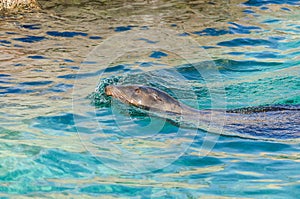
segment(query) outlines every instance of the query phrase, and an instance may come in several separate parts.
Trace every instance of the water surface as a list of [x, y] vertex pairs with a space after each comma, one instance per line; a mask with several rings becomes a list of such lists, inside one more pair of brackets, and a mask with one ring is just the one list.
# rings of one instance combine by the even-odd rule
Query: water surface
[[[0, 24], [0, 136], [0, 192], [2, 197], [18, 198], [22, 196], [42, 198], [92, 198], [97, 197], [110, 198], [209, 198], [213, 197], [262, 198], [296, 198], [299, 194], [299, 142], [266, 141], [216, 135], [200, 130], [179, 127], [160, 118], [154, 118], [110, 100], [103, 93], [104, 85], [138, 83], [158, 87], [176, 96], [183, 102], [195, 108], [227, 107], [231, 109], [253, 106], [281, 104], [286, 105], [300, 105], [299, 51], [300, 13], [298, 1], [242, 1], [232, 4], [227, 1], [197, 2], [167, 1], [99, 3], [92, 1], [88, 3], [58, 4], [54, 1], [44, 3], [44, 12], [1, 18]], [[178, 53], [155, 49], [136, 50], [120, 55], [107, 66], [93, 61], [93, 49], [111, 38], [132, 31], [143, 31], [146, 36], [155, 29], [178, 31], [174, 38], [187, 38], [197, 42], [205, 54], [196, 67], [183, 61]], [[159, 45], [163, 40], [151, 40], [140, 36], [135, 39], [149, 45]], [[103, 49], [115, 49], [109, 55], [117, 55], [125, 41], [121, 41], [113, 46], [107, 46]], [[225, 96], [226, 103], [213, 103], [216, 92]], [[195, 70], [201, 68], [201, 72], [210, 71], [209, 66], [219, 73], [215, 76], [208, 76]], [[85, 89], [81, 85], [92, 85], [93, 90]], [[174, 73], [182, 75], [181, 79], [175, 78]], [[74, 99], [78, 102], [71, 106]]]

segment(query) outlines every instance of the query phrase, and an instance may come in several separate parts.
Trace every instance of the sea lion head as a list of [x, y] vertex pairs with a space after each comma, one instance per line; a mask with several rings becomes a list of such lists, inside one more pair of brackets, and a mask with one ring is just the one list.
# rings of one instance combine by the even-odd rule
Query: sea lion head
[[149, 110], [179, 113], [182, 111], [181, 104], [176, 100], [168, 94], [158, 89], [146, 86], [140, 85], [110, 85], [105, 88], [106, 95], [111, 96], [116, 99], [120, 100], [121, 102], [145, 109]]

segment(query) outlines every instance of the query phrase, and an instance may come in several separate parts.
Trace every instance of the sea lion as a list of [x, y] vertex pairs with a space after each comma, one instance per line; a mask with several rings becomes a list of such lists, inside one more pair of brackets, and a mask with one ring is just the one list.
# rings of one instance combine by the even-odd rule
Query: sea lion
[[216, 110], [212, 109], [202, 110], [198, 110], [181, 103], [167, 93], [156, 88], [140, 85], [110, 85], [105, 88], [106, 95], [110, 96], [124, 103], [129, 104], [144, 109], [149, 110], [159, 116], [166, 118], [175, 116], [178, 117], [179, 115], [182, 121], [189, 121], [190, 124], [197, 124], [195, 127], [215, 133], [219, 133], [227, 135], [239, 136], [240, 137], [274, 139], [291, 139], [300, 138], [300, 106], [282, 106], [254, 107], [230, 110]]
[[105, 87], [105, 91], [106, 95], [111, 96], [125, 103], [129, 104], [145, 109], [145, 110], [160, 111], [177, 114], [182, 114], [184, 110], [191, 112], [195, 111], [189, 107], [179, 102], [168, 94], [158, 89], [146, 86], [134, 85], [122, 86], [118, 86], [113, 85]]

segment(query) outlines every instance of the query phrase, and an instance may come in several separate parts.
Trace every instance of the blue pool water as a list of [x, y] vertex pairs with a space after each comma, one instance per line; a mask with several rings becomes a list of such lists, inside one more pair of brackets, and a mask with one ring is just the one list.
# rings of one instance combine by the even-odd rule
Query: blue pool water
[[[250, 1], [229, 5], [230, 9], [203, 14], [197, 5], [190, 6], [196, 16], [188, 18], [186, 13], [174, 12], [172, 17], [162, 11], [166, 5], [156, 5], [162, 14], [158, 24], [155, 5], [150, 4], [155, 11], [146, 16], [147, 9], [138, 4], [136, 10], [119, 10], [120, 18], [114, 17], [115, 7], [100, 17], [86, 6], [81, 19], [67, 6], [64, 11], [53, 10], [16, 17], [1, 18], [0, 27], [0, 198], [17, 198], [23, 196], [41, 198], [238, 198], [298, 198], [300, 194], [299, 139], [286, 141], [281, 139], [263, 140], [214, 134], [187, 126], [181, 126], [163, 118], [159, 118], [113, 100], [104, 93], [105, 86], [112, 84], [142, 84], [160, 88], [189, 106], [199, 109], [210, 108], [225, 108], [230, 109], [278, 104], [292, 106], [300, 105], [300, 16], [299, 1]], [[172, 47], [181, 44], [187, 48], [167, 50], [162, 47], [170, 39]], [[218, 6], [212, 3], [205, 6]], [[161, 32], [153, 34], [158, 28]]]

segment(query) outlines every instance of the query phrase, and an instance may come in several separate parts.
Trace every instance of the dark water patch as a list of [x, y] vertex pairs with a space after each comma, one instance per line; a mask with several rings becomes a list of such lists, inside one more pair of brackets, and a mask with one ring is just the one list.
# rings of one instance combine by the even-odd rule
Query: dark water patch
[[6, 32], [6, 34], [11, 35], [15, 35], [19, 33], [11, 32]]
[[199, 167], [204, 166], [211, 166], [218, 165], [222, 164], [222, 161], [220, 159], [213, 157], [205, 156], [207, 157], [199, 158], [199, 156], [193, 156], [191, 155], [187, 156], [183, 155], [172, 164], [178, 165], [191, 166], [195, 166]]
[[270, 41], [269, 40], [261, 39], [242, 38], [241, 38], [237, 38], [237, 39], [230, 40], [228, 41], [220, 42], [216, 45], [230, 47], [249, 46], [267, 46], [272, 48], [276, 48], [278, 44]]
[[103, 38], [99, 36], [90, 36], [89, 39], [95, 40], [99, 40]]
[[229, 32], [232, 34], [250, 34], [251, 32], [257, 30], [255, 31], [261, 30], [261, 28], [257, 26], [245, 26], [237, 23], [231, 22], [228, 23], [234, 26], [233, 27], [229, 27]]
[[6, 74], [0, 73], [0, 78], [3, 77], [10, 77], [11, 75], [10, 74]]
[[221, 137], [220, 142], [216, 143], [215, 148], [217, 150], [223, 151], [225, 150], [232, 153], [247, 153], [251, 150], [251, 153], [260, 153], [261, 151], [268, 152], [279, 152], [284, 150], [289, 151], [287, 150], [292, 150], [291, 146], [288, 144], [272, 142], [255, 140], [246, 140], [241, 138], [237, 138], [233, 140], [228, 137]]
[[13, 80], [15, 79], [10, 76], [12, 75], [6, 74], [0, 74], [0, 83], [3, 84], [13, 84], [11, 80]]
[[61, 37], [70, 38], [77, 36], [82, 36], [84, 37], [88, 35], [87, 33], [79, 32], [75, 32], [67, 31], [63, 32], [55, 31], [48, 31], [45, 33], [51, 36], [57, 37]]
[[37, 72], [44, 72], [44, 70], [40, 69], [34, 69], [30, 71]]
[[36, 60], [41, 59], [46, 59], [46, 57], [39, 55], [35, 55], [31, 56], [28, 56], [28, 58], [34, 59], [38, 59]]
[[297, 0], [248, 0], [248, 1], [244, 3], [244, 5], [251, 6], [257, 6], [255, 7], [271, 4], [284, 4], [295, 5], [299, 5], [300, 2]]
[[180, 34], [177, 36], [183, 36], [181, 37], [190, 36], [190, 34], [186, 32]]
[[219, 29], [220, 30], [213, 28], [207, 28], [201, 31], [197, 31], [192, 33], [200, 36], [218, 36], [228, 34], [232, 34], [229, 30]]
[[18, 38], [14, 38], [13, 40], [19, 41], [27, 43], [32, 43], [39, 42], [47, 38], [43, 37], [44, 36], [26, 36], [28, 37]]
[[283, 7], [280, 9], [286, 11], [291, 11], [289, 8]]
[[105, 71], [106, 72], [114, 72], [122, 70], [126, 69], [125, 68], [125, 66], [123, 65], [117, 65], [115, 66], [106, 68]]
[[143, 62], [138, 64], [140, 65], [138, 66], [145, 67], [150, 67], [154, 65], [154, 63], [152, 62]]
[[129, 68], [128, 66], [132, 65], [130, 64], [121, 64], [119, 65], [108, 67], [103, 70], [101, 70], [101, 74], [102, 72], [105, 73], [109, 73], [122, 72], [127, 73], [125, 72], [130, 72], [134, 73], [138, 71], [140, 71], [140, 69], [136, 69], [134, 70]]
[[0, 94], [26, 94], [36, 92], [36, 90], [32, 90], [14, 87], [10, 87], [4, 90], [5, 91], [0, 92]]
[[118, 26], [120, 27], [115, 27], [114, 31], [117, 32], [122, 32], [131, 30], [133, 27], [137, 27], [135, 26]]
[[42, 86], [47, 85], [53, 83], [53, 81], [33, 81], [31, 82], [24, 82], [20, 83], [20, 85], [35, 86]]
[[215, 46], [201, 46], [205, 49], [210, 49], [217, 48]]
[[243, 12], [247, 14], [254, 14], [256, 12], [254, 11], [249, 9], [245, 9]]
[[0, 86], [0, 89], [3, 90], [9, 88], [8, 86]]
[[148, 57], [155, 58], [159, 59], [159, 58], [168, 56], [169, 55], [165, 53], [160, 51], [153, 51], [151, 55]]
[[73, 60], [69, 59], [63, 59], [64, 62], [66, 62], [70, 63], [75, 62]]
[[31, 30], [34, 30], [41, 29], [41, 25], [39, 24], [26, 24], [22, 25], [19, 27]]
[[5, 81], [0, 80], [0, 83], [3, 84], [13, 84], [11, 82]]
[[269, 8], [264, 6], [259, 8], [261, 9], [259, 10], [269, 10]]
[[275, 19], [269, 19], [262, 22], [263, 23], [270, 24], [274, 23], [278, 23], [282, 21], [281, 20]]
[[7, 44], [11, 44], [11, 42], [6, 40], [0, 40], [0, 43]]

